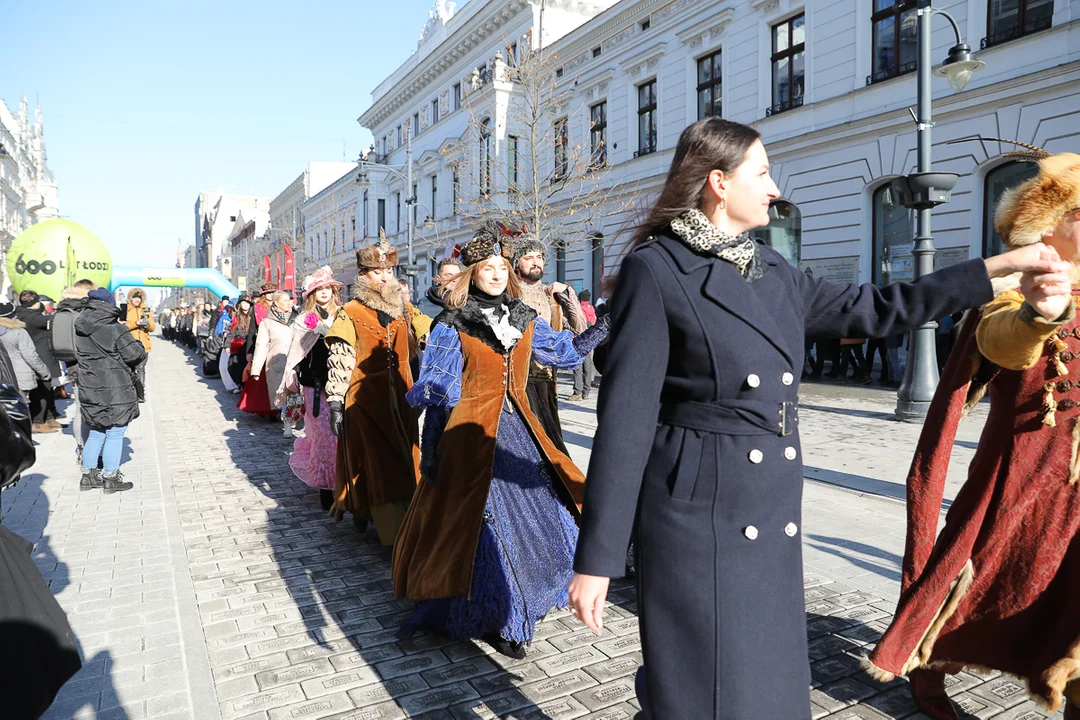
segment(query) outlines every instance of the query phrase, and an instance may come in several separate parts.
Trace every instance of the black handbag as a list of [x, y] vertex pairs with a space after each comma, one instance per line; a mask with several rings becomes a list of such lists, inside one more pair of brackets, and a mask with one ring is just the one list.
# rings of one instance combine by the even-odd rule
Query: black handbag
[[14, 385], [0, 384], [0, 489], [17, 482], [21, 472], [35, 463], [36, 453], [31, 437], [31, 419], [25, 399]]

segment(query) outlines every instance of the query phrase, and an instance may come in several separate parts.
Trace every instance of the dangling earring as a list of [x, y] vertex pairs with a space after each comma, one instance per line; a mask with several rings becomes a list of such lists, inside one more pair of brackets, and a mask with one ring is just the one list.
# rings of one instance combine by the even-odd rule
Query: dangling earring
[[718, 205], [719, 209], [726, 209], [726, 199], [722, 197], [719, 200]]

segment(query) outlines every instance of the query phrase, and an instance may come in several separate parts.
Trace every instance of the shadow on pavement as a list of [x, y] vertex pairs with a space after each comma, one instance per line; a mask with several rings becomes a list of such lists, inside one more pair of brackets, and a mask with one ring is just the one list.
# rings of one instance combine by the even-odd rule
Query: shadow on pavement
[[[494, 654], [487, 644], [455, 641], [422, 633], [400, 640], [397, 632], [414, 607], [411, 601], [395, 599], [390, 578], [391, 549], [380, 546], [374, 527], [358, 534], [350, 521], [334, 522], [320, 506], [319, 493], [296, 478], [287, 464], [294, 440], [280, 436], [281, 425], [236, 409], [239, 396], [227, 393], [218, 377], [202, 377], [200, 363], [189, 353], [187, 359], [201, 382], [214, 390], [224, 417], [237, 425], [225, 432], [226, 445], [236, 466], [266, 499], [266, 527], [260, 529], [262, 543], [236, 538], [242, 553], [268, 551], [276, 567], [235, 578], [234, 586], [255, 580], [253, 601], [264, 601], [268, 613], [251, 621], [275, 632], [251, 661], [268, 669], [256, 673], [260, 694], [299, 679], [309, 697], [347, 694], [354, 706], [367, 709], [364, 717], [389, 719], [433, 713], [439, 717], [507, 717], [535, 720], [549, 719], [549, 705], [560, 711], [559, 701], [535, 703], [517, 686], [551, 680], [532, 663], [560, 652], [541, 638], [584, 628], [565, 611], [554, 613], [537, 628], [537, 638], [528, 658], [520, 662]], [[625, 583], [613, 584], [613, 601], [636, 613], [632, 587]], [[285, 588], [290, 598], [273, 597], [274, 589]], [[274, 662], [283, 653], [288, 662]], [[240, 494], [222, 487], [220, 492]]]
[[[808, 534], [806, 538], [809, 546], [826, 553], [842, 558], [863, 569], [899, 583], [901, 579], [900, 567], [902, 562], [902, 557], [872, 545], [836, 537]], [[884, 564], [876, 563], [874, 559], [882, 560]]]

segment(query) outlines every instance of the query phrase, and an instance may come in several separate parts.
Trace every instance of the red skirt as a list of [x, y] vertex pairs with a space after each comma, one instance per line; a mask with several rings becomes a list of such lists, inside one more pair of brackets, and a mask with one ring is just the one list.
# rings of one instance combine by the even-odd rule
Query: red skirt
[[250, 377], [245, 383], [237, 407], [243, 411], [265, 417], [270, 417], [271, 409], [266, 378], [263, 374], [257, 381]]

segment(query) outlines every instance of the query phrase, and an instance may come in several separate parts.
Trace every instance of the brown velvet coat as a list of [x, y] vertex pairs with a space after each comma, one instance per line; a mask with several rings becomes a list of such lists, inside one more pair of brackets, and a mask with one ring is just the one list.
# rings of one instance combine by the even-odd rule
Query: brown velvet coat
[[[397, 317], [384, 329], [375, 310], [353, 299], [340, 311], [351, 321], [355, 337], [356, 364], [343, 405], [344, 420], [342, 440], [338, 445], [335, 497], [338, 508], [349, 509], [360, 517], [371, 518], [371, 508], [395, 502], [407, 502], [412, 498], [419, 475], [419, 439], [418, 414], [407, 402], [405, 396], [413, 383], [410, 361], [408, 321], [403, 317]], [[336, 336], [333, 328], [329, 337]]]
[[437, 449], [437, 476], [434, 484], [422, 482], [403, 523], [394, 550], [392, 577], [396, 596], [420, 600], [469, 595], [477, 544], [491, 482], [498, 427], [506, 398], [519, 413], [559, 481], [556, 486], [563, 504], [578, 518], [584, 490], [584, 475], [569, 458], [555, 448], [530, 408], [526, 393], [535, 322], [531, 321], [512, 352], [500, 354], [484, 342], [460, 331], [463, 360], [461, 399], [453, 409]]

